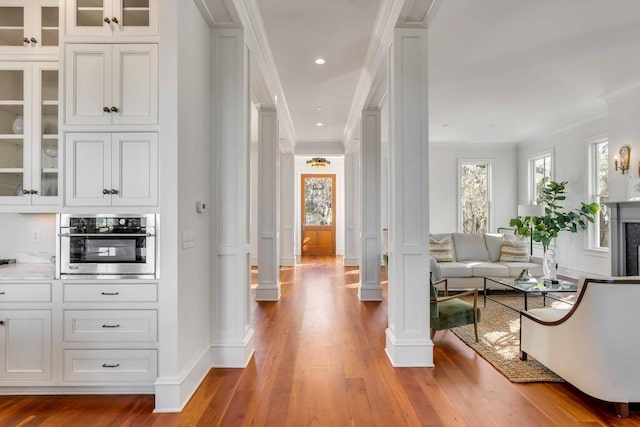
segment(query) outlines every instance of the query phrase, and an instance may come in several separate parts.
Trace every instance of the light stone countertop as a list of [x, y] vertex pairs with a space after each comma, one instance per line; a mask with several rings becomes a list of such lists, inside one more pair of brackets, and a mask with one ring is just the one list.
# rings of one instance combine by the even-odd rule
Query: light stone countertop
[[10, 264], [0, 265], [0, 280], [50, 280], [55, 278], [55, 265], [51, 263], [32, 264], [28, 263], [16, 263]]

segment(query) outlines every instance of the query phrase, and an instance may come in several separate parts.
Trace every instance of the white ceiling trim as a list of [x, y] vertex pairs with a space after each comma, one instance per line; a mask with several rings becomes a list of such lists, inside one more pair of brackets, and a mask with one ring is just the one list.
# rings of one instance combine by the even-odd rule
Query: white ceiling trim
[[318, 155], [322, 156], [333, 155], [342, 155], [345, 153], [345, 149], [340, 141], [326, 142], [322, 142], [321, 146], [315, 142], [307, 142], [301, 141], [296, 144], [295, 149], [295, 155]]
[[[268, 41], [258, 6], [254, 0], [232, 0], [244, 29], [251, 56], [255, 63], [254, 73], [261, 73], [257, 80], [261, 80], [269, 95], [268, 101], [263, 95], [258, 101], [263, 107], [274, 106], [277, 111], [279, 126], [281, 133], [281, 149], [287, 152], [293, 152], [296, 142], [296, 133], [271, 50]], [[277, 103], [273, 102], [277, 95]]]
[[219, 28], [236, 28], [240, 26], [239, 20], [234, 8], [230, 5], [229, 0], [194, 0], [194, 2], [210, 28], [216, 27]]
[[[385, 92], [383, 89], [386, 84], [386, 64], [384, 60], [393, 41], [393, 32], [395, 28], [426, 27], [430, 24], [442, 0], [384, 0], [380, 6], [368, 48], [364, 66], [359, 79], [345, 128], [344, 137], [345, 150], [349, 151], [349, 147], [353, 142], [353, 136], [360, 123], [362, 111], [365, 107], [377, 107]], [[418, 20], [416, 16], [422, 16]]]
[[600, 97], [610, 104], [611, 103], [617, 101], [622, 98], [632, 95], [640, 91], [640, 81], [634, 83], [606, 94], [601, 95]]

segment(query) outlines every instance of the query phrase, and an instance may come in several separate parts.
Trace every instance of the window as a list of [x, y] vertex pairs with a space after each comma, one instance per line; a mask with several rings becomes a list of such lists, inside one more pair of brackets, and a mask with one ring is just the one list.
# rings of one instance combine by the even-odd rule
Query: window
[[487, 161], [459, 161], [459, 228], [461, 232], [477, 234], [482, 233], [489, 232], [491, 228], [491, 217], [490, 213], [491, 199], [491, 193], [490, 189], [491, 179], [491, 163]]
[[608, 139], [598, 139], [589, 143], [590, 154], [589, 158], [590, 198], [591, 202], [598, 203], [600, 207], [595, 219], [594, 224], [590, 225], [589, 236], [589, 248], [594, 249], [608, 249], [609, 245], [609, 218], [607, 208], [604, 204], [608, 201], [608, 164], [609, 162]]
[[542, 191], [547, 184], [553, 179], [552, 174], [552, 152], [545, 152], [529, 159], [530, 187], [529, 191], [531, 204], [542, 204]]

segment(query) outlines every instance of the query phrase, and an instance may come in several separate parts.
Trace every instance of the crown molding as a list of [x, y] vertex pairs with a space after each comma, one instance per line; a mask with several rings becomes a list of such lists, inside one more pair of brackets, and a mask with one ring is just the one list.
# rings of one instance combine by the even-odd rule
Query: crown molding
[[640, 92], [640, 80], [631, 84], [613, 91], [606, 94], [601, 95], [600, 98], [604, 99], [607, 103], [611, 103], [619, 100], [623, 98]]
[[571, 123], [551, 131], [527, 138], [516, 143], [519, 145], [527, 145], [537, 141], [538, 140], [551, 137], [562, 133], [588, 124], [592, 122], [606, 118], [608, 116], [608, 112], [604, 112]]
[[439, 7], [443, 0], [407, 0], [404, 4], [399, 16], [398, 22], [396, 26], [398, 28], [428, 28]]
[[211, 28], [237, 28], [241, 27], [240, 21], [233, 5], [227, 0], [193, 0], [207, 24]]
[[[284, 92], [281, 84], [271, 49], [269, 45], [258, 5], [255, 0], [232, 0], [241, 23], [245, 31], [246, 41], [250, 51], [251, 60], [255, 63], [254, 74], [258, 74], [255, 78], [260, 84], [260, 92], [255, 95], [259, 104], [264, 107], [272, 106], [276, 108], [281, 136], [285, 140], [279, 145], [284, 152], [293, 152], [296, 141], [295, 130]], [[277, 102], [274, 101], [277, 95]]]
[[308, 141], [299, 141], [295, 147], [295, 155], [319, 155], [323, 156], [334, 155], [343, 155], [345, 152], [345, 148], [340, 141], [328, 141], [324, 142]]

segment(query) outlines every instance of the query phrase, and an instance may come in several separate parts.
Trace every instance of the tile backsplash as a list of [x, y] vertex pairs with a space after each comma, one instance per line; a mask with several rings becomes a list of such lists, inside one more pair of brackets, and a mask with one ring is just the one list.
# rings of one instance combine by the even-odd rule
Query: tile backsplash
[[0, 258], [16, 258], [19, 251], [55, 255], [56, 235], [56, 218], [55, 214], [0, 214]]

